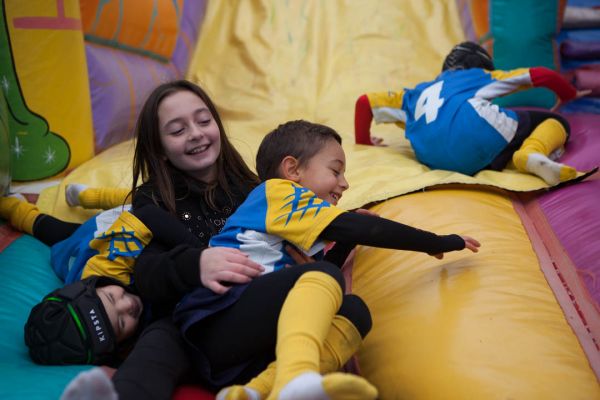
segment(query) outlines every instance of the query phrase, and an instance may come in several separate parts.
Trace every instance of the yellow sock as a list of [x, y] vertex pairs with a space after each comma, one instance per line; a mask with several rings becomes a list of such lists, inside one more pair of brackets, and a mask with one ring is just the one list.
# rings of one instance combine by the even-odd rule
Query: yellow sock
[[341, 305], [342, 295], [341, 287], [333, 277], [322, 272], [312, 271], [302, 275], [289, 293], [281, 310], [278, 325], [278, 335], [276, 349], [276, 355], [277, 365], [273, 390], [268, 398], [278, 398], [280, 390], [292, 379], [305, 372], [319, 372], [319, 367], [321, 350], [335, 314]]
[[94, 209], [110, 209], [124, 204], [127, 199], [127, 203], [131, 203], [131, 198], [127, 198], [130, 191], [130, 189], [124, 188], [87, 188], [80, 192], [78, 197], [79, 203], [83, 208]]
[[1, 217], [9, 221], [14, 228], [18, 230], [29, 234], [33, 234], [33, 225], [36, 219], [40, 214], [39, 210], [37, 206], [21, 199], [13, 197], [0, 197], [0, 217]]
[[362, 338], [356, 327], [346, 318], [340, 315], [336, 315], [333, 320], [327, 337], [324, 343], [323, 350], [321, 354], [320, 365], [320, 372], [324, 374], [340, 370], [346, 363], [358, 350], [362, 342]]
[[276, 369], [276, 362], [271, 362], [265, 370], [245, 385], [235, 385], [223, 389], [216, 395], [216, 400], [259, 400], [266, 399], [273, 387]]
[[548, 184], [553, 185], [576, 177], [577, 173], [573, 167], [558, 163], [548, 158], [551, 153], [558, 148], [564, 145], [567, 137], [566, 131], [563, 125], [557, 120], [550, 118], [541, 123], [523, 143], [518, 151], [514, 153], [512, 159], [518, 171], [535, 174], [545, 180]]
[[[340, 370], [350, 358], [358, 349], [362, 343], [362, 337], [354, 325], [347, 318], [335, 314], [328, 335], [324, 341], [320, 359], [320, 373], [326, 374]], [[217, 396], [216, 400], [257, 400], [266, 399], [273, 387], [276, 369], [276, 362], [272, 362], [262, 373], [243, 386], [239, 385], [229, 387], [222, 390]]]

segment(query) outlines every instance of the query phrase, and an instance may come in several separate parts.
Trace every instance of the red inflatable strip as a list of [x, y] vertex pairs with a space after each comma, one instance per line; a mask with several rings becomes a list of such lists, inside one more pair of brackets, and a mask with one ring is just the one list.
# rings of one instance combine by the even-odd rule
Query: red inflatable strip
[[519, 215], [528, 234], [547, 281], [563, 311], [568, 322], [575, 333], [596, 375], [600, 380], [600, 313], [579, 277], [575, 266], [570, 258], [563, 248], [534, 196], [530, 194], [515, 194], [513, 201], [514, 208]]

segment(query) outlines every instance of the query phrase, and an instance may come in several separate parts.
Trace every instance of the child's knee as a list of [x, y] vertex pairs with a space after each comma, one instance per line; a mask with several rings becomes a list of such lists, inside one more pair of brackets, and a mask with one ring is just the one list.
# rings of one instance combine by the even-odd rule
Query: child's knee
[[[325, 261], [319, 261], [317, 262], [303, 265], [304, 270], [303, 273], [311, 271], [317, 271], [322, 272], [330, 276], [336, 280], [340, 286], [343, 294], [345, 290], [345, 282], [343, 274], [338, 266], [332, 263]], [[300, 266], [295, 266], [292, 268], [297, 268]]]
[[359, 332], [363, 339], [370, 331], [372, 327], [372, 320], [369, 308], [363, 300], [359, 296], [352, 294], [348, 294], [344, 296], [342, 304], [337, 314], [349, 319]]

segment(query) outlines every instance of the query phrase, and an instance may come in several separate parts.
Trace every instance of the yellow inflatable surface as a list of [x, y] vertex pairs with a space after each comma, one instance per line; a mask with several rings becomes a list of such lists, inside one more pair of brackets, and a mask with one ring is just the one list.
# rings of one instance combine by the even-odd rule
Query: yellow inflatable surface
[[442, 261], [423, 254], [367, 248], [358, 248], [352, 275], [352, 290], [364, 298], [372, 311], [374, 327], [358, 357], [361, 372], [379, 388], [381, 399], [599, 399], [600, 393], [598, 383], [575, 336], [545, 279], [520, 219], [514, 212], [512, 202], [506, 195], [483, 190], [438, 189], [404, 196], [386, 202], [372, 209], [382, 216], [438, 233], [459, 233], [473, 236], [482, 243], [479, 253], [459, 252], [446, 254]]
[[[600, 399], [600, 386], [541, 271], [535, 252], [507, 193], [500, 190], [486, 190], [481, 186], [461, 185], [459, 189], [428, 190], [389, 200], [374, 209], [383, 216], [440, 233], [464, 233], [482, 241], [481, 253], [454, 252], [441, 261], [424, 255], [360, 248], [352, 272], [352, 289], [364, 297], [372, 310], [374, 326], [359, 355], [361, 373], [379, 388], [383, 399]], [[254, 1], [210, 1], [188, 78], [203, 85], [216, 102], [234, 143], [252, 166], [260, 138], [280, 123], [299, 118], [330, 125], [342, 134], [348, 159], [347, 176], [351, 187], [339, 205], [350, 209], [442, 183], [474, 183], [517, 190], [532, 190], [546, 187], [540, 179], [508, 170], [502, 173], [486, 171], [472, 177], [441, 171], [432, 171], [416, 162], [402, 131], [395, 127], [376, 127], [390, 146], [379, 148], [353, 145], [354, 102], [363, 93], [398, 86], [412, 86], [435, 76], [447, 51], [463, 37], [454, 0], [354, 1]], [[56, 188], [42, 193], [39, 206], [59, 217], [81, 221], [88, 216], [69, 209], [64, 205], [64, 184], [75, 182], [98, 186], [126, 186], [130, 185], [131, 141], [106, 151], [73, 172]]]

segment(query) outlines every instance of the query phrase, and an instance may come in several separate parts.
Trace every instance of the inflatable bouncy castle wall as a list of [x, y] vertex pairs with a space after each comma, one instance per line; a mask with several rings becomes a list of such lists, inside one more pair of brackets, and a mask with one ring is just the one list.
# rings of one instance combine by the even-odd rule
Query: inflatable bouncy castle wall
[[[75, 0], [31, 1], [5, 0], [2, 4], [6, 35], [2, 40], [10, 55], [12, 70], [2, 60], [5, 109], [0, 101], [0, 178], [5, 177], [8, 154], [16, 171], [15, 151], [27, 141], [53, 144], [55, 167], [36, 168], [40, 178], [70, 171], [39, 195], [37, 203], [42, 210], [62, 219], [81, 222], [95, 212], [65, 205], [64, 185], [75, 182], [96, 186], [129, 186], [132, 153], [131, 126], [146, 91], [162, 79], [183, 76], [204, 86], [216, 102], [233, 143], [251, 166], [260, 139], [281, 122], [301, 118], [333, 126], [342, 136], [350, 187], [339, 203], [344, 208], [370, 207], [382, 216], [442, 234], [453, 233], [469, 234], [483, 243], [479, 253], [454, 252], [438, 260], [423, 254], [359, 247], [344, 267], [349, 289], [364, 298], [373, 315], [373, 327], [351, 366], [377, 387], [381, 399], [600, 399], [600, 298], [597, 278], [600, 274], [600, 215], [597, 211], [600, 181], [593, 168], [600, 164], [600, 116], [574, 102], [560, 109], [571, 125], [571, 137], [562, 160], [581, 171], [577, 180], [551, 188], [536, 176], [521, 174], [509, 165], [504, 171], [482, 171], [473, 176], [428, 168], [418, 162], [401, 129], [395, 126], [372, 126], [374, 135], [383, 137], [388, 147], [355, 146], [353, 134], [354, 101], [363, 93], [417, 85], [438, 75], [444, 57], [454, 44], [469, 38], [489, 44], [499, 68], [544, 65], [568, 74], [573, 69], [561, 55], [564, 32], [591, 28], [566, 28], [562, 15], [583, 1], [535, 1], [401, 0], [385, 2], [352, 0], [310, 1], [105, 1]], [[49, 266], [49, 249], [32, 237], [15, 232], [6, 223], [0, 226], [0, 323], [3, 328], [0, 343], [0, 398], [57, 399], [67, 382], [84, 367], [41, 367], [30, 362], [22, 338], [22, 327], [32, 305], [61, 283]], [[514, 105], [552, 107], [555, 98], [523, 92]], [[48, 146], [41, 147], [33, 158], [39, 167]], [[35, 126], [40, 142], [29, 138], [29, 127]], [[197, 391], [188, 398], [213, 398]], [[3, 146], [11, 139], [11, 153]]]
[[26, 1], [7, 0], [2, 2], [0, 47], [3, 94], [8, 106], [9, 142], [12, 178], [16, 181], [33, 181], [51, 177], [74, 168], [112, 145], [131, 138], [137, 113], [148, 91], [159, 83], [170, 79], [183, 77], [193, 50], [205, 8], [205, 1], [165, 0], [150, 2], [140, 0], [128, 1], [86, 1], [66, 0], [46, 1], [38, 0]]

